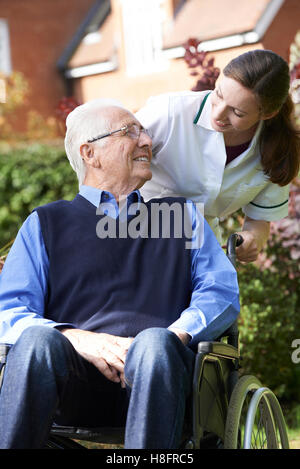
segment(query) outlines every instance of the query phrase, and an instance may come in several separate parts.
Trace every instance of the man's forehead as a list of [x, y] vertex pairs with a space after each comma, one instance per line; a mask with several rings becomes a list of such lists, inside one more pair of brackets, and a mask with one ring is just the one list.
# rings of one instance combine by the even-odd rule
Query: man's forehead
[[116, 124], [120, 123], [120, 124], [132, 122], [137, 122], [135, 116], [131, 113], [128, 110], [116, 107], [109, 107], [104, 110], [105, 117], [109, 120], [111, 124]]

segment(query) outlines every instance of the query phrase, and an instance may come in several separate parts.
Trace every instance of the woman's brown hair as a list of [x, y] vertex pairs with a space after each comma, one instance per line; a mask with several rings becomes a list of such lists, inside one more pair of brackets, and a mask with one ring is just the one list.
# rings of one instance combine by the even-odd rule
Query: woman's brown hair
[[232, 60], [223, 70], [224, 75], [236, 80], [243, 86], [253, 91], [257, 98], [263, 117], [278, 112], [274, 117], [264, 120], [264, 124], [260, 138], [261, 160], [264, 172], [273, 183], [284, 186], [291, 182], [299, 174], [300, 160], [300, 132], [295, 128], [293, 120], [294, 105], [289, 94], [290, 80], [289, 67], [286, 61], [274, 52], [267, 50], [254, 50], [243, 54]]

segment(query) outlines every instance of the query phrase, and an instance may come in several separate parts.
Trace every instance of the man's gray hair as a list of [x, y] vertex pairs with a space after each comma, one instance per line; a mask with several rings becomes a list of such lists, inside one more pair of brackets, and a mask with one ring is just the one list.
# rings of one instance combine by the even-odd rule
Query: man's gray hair
[[[124, 106], [119, 102], [113, 99], [99, 98], [87, 102], [77, 107], [67, 116], [66, 123], [65, 148], [67, 156], [72, 167], [76, 173], [79, 182], [79, 186], [83, 184], [86, 170], [85, 165], [80, 153], [80, 146], [85, 143], [90, 139], [97, 137], [100, 134], [110, 131], [110, 123], [105, 112], [101, 113], [101, 109], [103, 111], [109, 108], [116, 107], [124, 109]], [[102, 140], [98, 142], [101, 144]]]

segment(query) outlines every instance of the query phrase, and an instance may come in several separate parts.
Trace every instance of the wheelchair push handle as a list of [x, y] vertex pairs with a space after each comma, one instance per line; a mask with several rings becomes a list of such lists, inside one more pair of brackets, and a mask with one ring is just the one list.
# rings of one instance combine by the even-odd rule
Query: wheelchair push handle
[[240, 246], [243, 242], [244, 241], [242, 236], [238, 233], [234, 233], [229, 236], [227, 243], [226, 250], [226, 252], [227, 256], [235, 268], [236, 264], [236, 247]]

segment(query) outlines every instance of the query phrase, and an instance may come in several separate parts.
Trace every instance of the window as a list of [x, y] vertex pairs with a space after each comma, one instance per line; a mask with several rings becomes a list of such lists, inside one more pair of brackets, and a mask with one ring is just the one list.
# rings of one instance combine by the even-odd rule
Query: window
[[3, 19], [0, 19], [0, 73], [5, 73], [3, 74], [9, 75], [11, 72], [11, 61], [10, 54], [9, 35], [9, 31], [7, 21]]
[[127, 72], [129, 76], [133, 76], [156, 72], [167, 68], [167, 63], [162, 54], [162, 26], [164, 15], [162, 8], [162, 0], [122, 0], [123, 21], [124, 33], [124, 42]]

